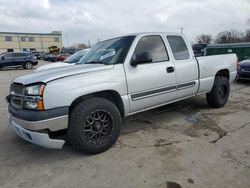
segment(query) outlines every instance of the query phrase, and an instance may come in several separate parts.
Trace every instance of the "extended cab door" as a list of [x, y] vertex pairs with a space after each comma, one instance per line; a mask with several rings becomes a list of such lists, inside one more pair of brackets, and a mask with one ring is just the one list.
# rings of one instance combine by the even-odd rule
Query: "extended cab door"
[[[130, 104], [130, 113], [131, 113], [160, 105], [176, 99], [176, 75], [175, 71], [174, 64], [169, 58], [168, 52], [169, 50], [165, 43], [162, 35], [143, 35], [136, 38], [131, 48], [132, 52], [130, 50], [130, 60], [125, 65], [125, 70], [127, 81], [127, 85]], [[137, 64], [135, 67], [130, 64], [132, 59], [143, 54], [149, 54], [152, 58], [151, 62]]]
[[177, 82], [177, 99], [185, 98], [186, 97], [191, 96], [197, 93], [199, 85], [199, 83], [198, 74], [199, 74], [197, 61], [196, 60], [192, 51], [191, 45], [187, 45], [182, 35], [167, 35], [166, 37], [171, 49], [176, 72]]

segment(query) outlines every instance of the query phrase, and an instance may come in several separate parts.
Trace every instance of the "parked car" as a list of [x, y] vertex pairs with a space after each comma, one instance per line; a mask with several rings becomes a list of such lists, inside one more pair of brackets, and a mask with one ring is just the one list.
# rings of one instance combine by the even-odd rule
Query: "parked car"
[[81, 50], [77, 52], [69, 57], [64, 61], [62, 62], [58, 62], [51, 64], [47, 64], [39, 67], [35, 69], [35, 73], [36, 72], [43, 70], [54, 68], [56, 68], [68, 66], [75, 65], [81, 58], [85, 56], [90, 49], [83, 49], [85, 50]]
[[241, 61], [238, 63], [237, 70], [237, 79], [240, 80], [250, 80], [250, 59], [246, 59], [246, 60]]
[[38, 60], [42, 60], [42, 58], [43, 52], [32, 52], [32, 53]]
[[53, 54], [49, 54], [47, 57], [46, 61], [55, 62], [57, 62], [57, 55]]
[[42, 57], [43, 60], [46, 61], [53, 62], [57, 62], [57, 55], [55, 54], [48, 53], [44, 53]]
[[201, 43], [196, 44], [192, 45], [192, 48], [194, 52], [194, 55], [197, 57], [204, 56], [206, 47], [207, 47], [207, 44]]
[[50, 53], [44, 53], [42, 54], [42, 58], [44, 61], [48, 61], [48, 55], [49, 57]]
[[34, 57], [31, 53], [23, 52], [9, 52], [0, 55], [0, 69], [2, 69], [4, 67], [23, 67], [25, 69], [31, 69], [38, 64], [38, 62], [35, 56]]
[[61, 61], [60, 62], [64, 61], [67, 57], [69, 55], [65, 54], [58, 54], [57, 57], [57, 61]]
[[219, 55], [213, 56], [195, 57], [190, 44], [182, 34], [160, 33], [143, 33], [128, 35], [104, 41], [98, 43], [74, 66], [37, 72], [15, 78], [11, 86], [11, 91], [7, 99], [9, 106], [10, 123], [17, 135], [30, 142], [48, 148], [58, 149], [63, 147], [65, 140], [54, 137], [52, 133], [57, 133], [66, 129], [67, 139], [72, 145], [81, 150], [90, 153], [100, 153], [110, 148], [116, 141], [120, 133], [122, 118], [136, 113], [202, 94], [206, 94], [207, 102], [213, 108], [223, 107], [227, 102], [230, 91], [230, 84], [235, 78], [237, 73], [236, 69], [237, 61], [236, 54]]

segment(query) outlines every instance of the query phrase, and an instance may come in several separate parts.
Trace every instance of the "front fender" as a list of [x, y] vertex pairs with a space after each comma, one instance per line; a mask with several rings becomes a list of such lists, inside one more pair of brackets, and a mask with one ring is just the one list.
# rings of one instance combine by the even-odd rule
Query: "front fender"
[[97, 92], [109, 90], [113, 90], [120, 94], [120, 96], [127, 95], [127, 90], [125, 76], [122, 66], [118, 66], [113, 70], [109, 70], [102, 72], [87, 74], [64, 78], [56, 80], [52, 82], [47, 83], [44, 92], [44, 105], [45, 109], [49, 109], [61, 107], [66, 106], [70, 106], [73, 101], [79, 97], [89, 94]]

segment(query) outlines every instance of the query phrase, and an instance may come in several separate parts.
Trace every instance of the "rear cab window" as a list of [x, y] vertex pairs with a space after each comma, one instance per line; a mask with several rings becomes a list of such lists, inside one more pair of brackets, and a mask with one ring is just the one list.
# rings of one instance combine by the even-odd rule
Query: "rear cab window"
[[174, 35], [168, 35], [167, 38], [168, 41], [173, 54], [175, 60], [180, 60], [189, 59], [190, 57], [189, 51], [185, 42], [182, 36]]
[[159, 35], [152, 35], [148, 36], [145, 36], [143, 37], [139, 40], [134, 52], [134, 55], [138, 55], [144, 53], [148, 53], [151, 55], [152, 59], [152, 63], [167, 61], [169, 60], [169, 58], [165, 45], [161, 36]]

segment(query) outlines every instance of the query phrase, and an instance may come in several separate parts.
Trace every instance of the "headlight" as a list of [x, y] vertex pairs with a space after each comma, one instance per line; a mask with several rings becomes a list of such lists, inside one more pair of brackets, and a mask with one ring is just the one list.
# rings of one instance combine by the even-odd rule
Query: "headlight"
[[43, 101], [44, 100], [40, 99], [36, 101], [24, 101], [24, 108], [28, 109], [37, 110], [44, 110]]
[[24, 100], [24, 108], [28, 109], [37, 110], [44, 110], [43, 102], [43, 98], [42, 97], [45, 85], [43, 84], [38, 84], [40, 85], [35, 85], [26, 87], [25, 90], [25, 94], [26, 98]]
[[31, 95], [38, 96], [42, 96], [45, 85], [43, 84], [38, 84], [40, 85], [35, 85], [26, 87], [25, 90], [25, 95]]

